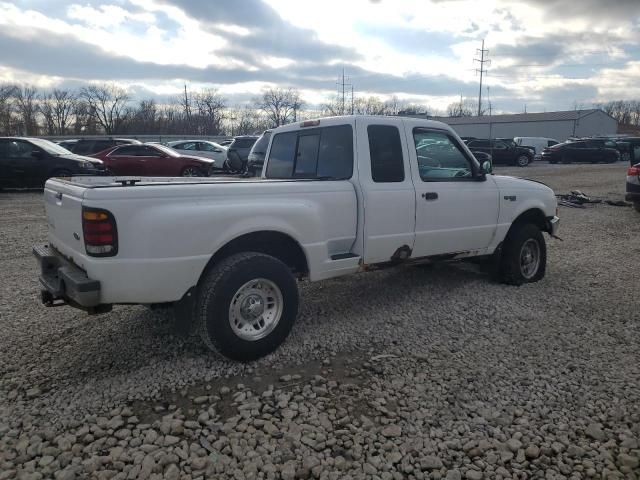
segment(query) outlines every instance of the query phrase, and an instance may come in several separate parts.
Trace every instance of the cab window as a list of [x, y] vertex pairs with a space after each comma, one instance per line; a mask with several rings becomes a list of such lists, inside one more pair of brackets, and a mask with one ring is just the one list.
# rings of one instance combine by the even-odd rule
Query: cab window
[[273, 138], [269, 155], [266, 174], [267, 178], [315, 178], [346, 179], [351, 178], [353, 171], [353, 134], [351, 125], [341, 125], [307, 130], [301, 130], [276, 134]]
[[473, 177], [473, 170], [470, 162], [457, 143], [451, 136], [444, 132], [420, 129], [415, 129], [413, 134], [418, 163], [419, 175], [423, 181], [436, 181], [466, 179]]

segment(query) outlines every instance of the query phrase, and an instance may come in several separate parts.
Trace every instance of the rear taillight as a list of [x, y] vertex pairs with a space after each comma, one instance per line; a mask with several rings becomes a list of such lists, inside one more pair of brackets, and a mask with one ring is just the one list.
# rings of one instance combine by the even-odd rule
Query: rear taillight
[[116, 222], [112, 214], [106, 210], [94, 208], [83, 207], [82, 212], [82, 223], [85, 248], [88, 255], [96, 257], [102, 257], [113, 256], [117, 254], [118, 247]]
[[640, 176], [640, 164], [636, 164], [636, 165], [629, 167], [627, 171], [627, 176]]

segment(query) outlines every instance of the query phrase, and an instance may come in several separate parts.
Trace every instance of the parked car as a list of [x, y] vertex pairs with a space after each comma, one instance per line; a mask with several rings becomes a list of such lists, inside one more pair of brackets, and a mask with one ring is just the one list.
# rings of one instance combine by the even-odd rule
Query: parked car
[[640, 161], [640, 137], [620, 137], [615, 140], [616, 146], [621, 155], [621, 160], [625, 162], [629, 162], [630, 165], [634, 165]]
[[528, 166], [534, 159], [534, 152], [529, 148], [518, 146], [512, 140], [504, 139], [473, 139], [466, 142], [468, 147], [474, 151], [480, 151], [491, 155], [494, 165], [499, 164], [516, 165], [522, 167]]
[[228, 171], [237, 172], [245, 172], [248, 160], [248, 156], [253, 146], [259, 137], [257, 136], [239, 136], [234, 138], [233, 142], [229, 146], [227, 152], [227, 157], [225, 163], [225, 167]]
[[117, 138], [84, 138], [79, 140], [69, 147], [71, 152], [81, 155], [91, 155], [119, 145], [134, 144], [140, 145], [143, 143], [135, 139]]
[[272, 130], [265, 130], [252, 147], [248, 156], [247, 167], [247, 172], [252, 176], [259, 176], [262, 171], [267, 150]]
[[217, 143], [222, 146], [227, 147], [233, 142], [233, 139], [229, 139], [231, 140], [223, 140], [219, 142]]
[[542, 158], [552, 164], [560, 162], [564, 163], [583, 162], [597, 163], [600, 162], [611, 163], [620, 160], [620, 154], [617, 149], [610, 145], [609, 141], [593, 139], [562, 143], [543, 149]]
[[133, 176], [166, 176], [173, 177], [182, 176], [186, 177], [197, 176], [208, 176], [213, 172], [215, 161], [204, 157], [182, 155], [171, 148], [157, 144], [134, 144], [116, 146], [93, 155], [101, 159], [110, 173], [114, 175]]
[[227, 155], [227, 148], [211, 141], [197, 140], [182, 140], [180, 141], [174, 141], [167, 143], [170, 147], [182, 154], [189, 155], [206, 157], [215, 160], [215, 164], [221, 168], [222, 168]]
[[535, 154], [534, 159], [540, 159], [543, 149], [560, 143], [558, 140], [550, 138], [544, 137], [515, 137], [513, 140], [517, 145], [526, 147], [530, 147], [534, 149]]
[[38, 138], [18, 137], [1, 137], [0, 142], [0, 188], [41, 188], [48, 178], [59, 176], [68, 177], [74, 175], [105, 175], [105, 170], [103, 163], [97, 159], [76, 155], [50, 141]]
[[627, 171], [626, 184], [626, 200], [632, 202], [636, 211], [640, 212], [640, 162], [634, 165], [629, 167]]
[[[127, 186], [108, 181], [49, 180], [45, 193], [46, 215], [52, 225], [47, 244], [33, 247], [41, 268], [42, 300], [46, 305], [67, 304], [96, 313], [109, 311], [112, 304], [173, 304], [180, 321], [194, 322], [206, 346], [230, 358], [247, 362], [272, 352], [287, 338], [297, 315], [299, 298], [296, 279], [321, 280], [404, 263], [429, 262], [446, 259], [473, 258], [494, 262], [497, 277], [513, 286], [541, 280], [546, 272], [546, 247], [543, 231], [554, 236], [559, 224], [555, 192], [541, 183], [510, 177], [489, 175], [448, 125], [427, 119], [372, 116], [345, 116], [299, 122], [273, 129], [262, 179], [207, 179], [195, 182], [186, 179], [169, 183], [152, 178]], [[419, 154], [415, 145], [433, 145]], [[63, 191], [66, 202], [53, 201]]]

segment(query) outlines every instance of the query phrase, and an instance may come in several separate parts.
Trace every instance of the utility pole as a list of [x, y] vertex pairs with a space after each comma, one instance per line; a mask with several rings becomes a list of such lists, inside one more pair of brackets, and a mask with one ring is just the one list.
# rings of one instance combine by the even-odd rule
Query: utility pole
[[351, 115], [354, 115], [354, 87], [352, 83], [351, 88]]
[[474, 58], [474, 62], [475, 61], [479, 62], [480, 68], [476, 69], [476, 73], [480, 73], [479, 97], [478, 102], [478, 116], [482, 115], [481, 114], [482, 98], [482, 92], [483, 74], [487, 71], [484, 67], [485, 63], [489, 66], [492, 61], [485, 59], [485, 56], [488, 56], [489, 50], [484, 48], [484, 38], [482, 41], [482, 48], [476, 50], [476, 55], [480, 55], [480, 58]]
[[345, 100], [346, 92], [345, 87], [351, 87], [352, 95], [352, 112], [353, 110], [353, 85], [346, 81], [350, 79], [347, 77], [345, 77], [345, 71], [343, 67], [342, 72], [341, 80], [340, 78], [336, 83], [338, 87], [338, 95], [341, 95], [341, 115], [345, 115], [346, 107], [345, 109], [346, 104]]

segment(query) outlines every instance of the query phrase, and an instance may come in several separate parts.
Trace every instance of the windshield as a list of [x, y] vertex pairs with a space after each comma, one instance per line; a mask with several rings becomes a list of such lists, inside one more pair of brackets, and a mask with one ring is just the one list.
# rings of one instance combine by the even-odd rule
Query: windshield
[[50, 154], [55, 155], [66, 155], [73, 153], [63, 147], [48, 140], [41, 139], [37, 138], [32, 138], [28, 140], [33, 144], [41, 148]]
[[148, 144], [148, 145], [173, 157], [178, 157], [181, 155], [177, 152], [172, 148], [159, 144]]

